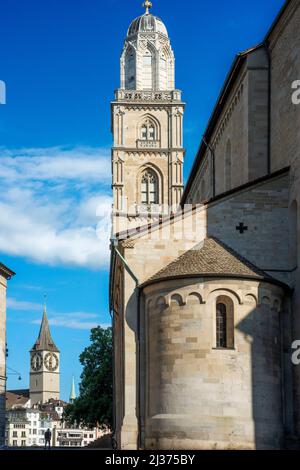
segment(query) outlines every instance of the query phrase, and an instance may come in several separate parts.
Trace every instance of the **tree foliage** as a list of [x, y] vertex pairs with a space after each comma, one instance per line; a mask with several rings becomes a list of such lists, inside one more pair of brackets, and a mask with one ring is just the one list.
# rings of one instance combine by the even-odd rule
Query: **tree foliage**
[[68, 424], [81, 424], [88, 427], [100, 426], [112, 428], [113, 379], [112, 360], [113, 362], [112, 332], [112, 328], [102, 328], [100, 326], [91, 330], [91, 344], [80, 354], [80, 362], [83, 366], [83, 371], [81, 375], [80, 392], [78, 397], [73, 404], [68, 405], [65, 410], [64, 418]]

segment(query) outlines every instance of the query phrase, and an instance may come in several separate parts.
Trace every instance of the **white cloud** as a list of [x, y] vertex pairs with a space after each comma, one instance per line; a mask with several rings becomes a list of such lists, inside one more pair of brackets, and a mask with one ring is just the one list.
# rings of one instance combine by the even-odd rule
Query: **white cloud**
[[[98, 320], [99, 316], [94, 313], [77, 311], [65, 313], [59, 313], [52, 310], [51, 315], [48, 315], [50, 326], [61, 327], [71, 329], [90, 330], [100, 325]], [[8, 296], [7, 303], [7, 308], [12, 311], [29, 312], [42, 312], [43, 306], [44, 305], [24, 300], [18, 300]], [[33, 324], [40, 325], [41, 321], [40, 317], [29, 321]], [[101, 324], [102, 327], [106, 328], [112, 325], [108, 324]], [[24, 321], [24, 317], [15, 319], [19, 322]]]
[[52, 147], [50, 148], [10, 149], [0, 148], [0, 176], [14, 181], [19, 180], [35, 180], [39, 181], [60, 180], [75, 180], [93, 182], [109, 181], [111, 169], [109, 156], [107, 150], [98, 148], [84, 147], [69, 148], [65, 147]]
[[42, 305], [40, 304], [35, 303], [27, 301], [20, 301], [14, 298], [9, 297], [8, 299], [7, 297], [7, 308], [14, 311], [41, 311], [42, 309]]
[[[60, 327], [71, 329], [90, 330], [100, 325], [100, 322], [95, 320], [98, 318], [98, 315], [92, 313], [80, 312], [73, 312], [69, 313], [63, 313], [65, 314], [54, 313], [53, 316], [49, 317], [49, 322], [51, 326]], [[40, 320], [37, 319], [32, 321], [32, 324], [40, 324]], [[108, 324], [101, 324], [102, 327], [106, 328], [112, 326]]]
[[50, 265], [72, 265], [95, 269], [107, 266], [109, 257], [110, 217], [111, 199], [109, 190], [110, 174], [110, 159], [106, 151], [87, 147], [68, 149], [55, 147], [46, 149], [28, 149], [14, 150], [0, 149], [0, 178], [1, 188], [0, 211], [0, 252], [17, 256], [25, 257], [33, 261]]
[[75, 320], [67, 319], [66, 319], [62, 317], [56, 317], [58, 318], [53, 318], [49, 320], [50, 325], [53, 326], [60, 327], [64, 327], [70, 329], [90, 330], [96, 327], [100, 324], [97, 322], [89, 322], [73, 319]]

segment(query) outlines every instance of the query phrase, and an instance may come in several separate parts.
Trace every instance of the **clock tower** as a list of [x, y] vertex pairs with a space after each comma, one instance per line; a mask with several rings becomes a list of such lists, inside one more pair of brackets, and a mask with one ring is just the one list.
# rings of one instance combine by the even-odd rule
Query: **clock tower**
[[30, 395], [31, 405], [47, 402], [50, 398], [59, 399], [60, 395], [60, 353], [53, 340], [51, 335], [45, 305], [41, 325], [38, 338], [30, 352]]

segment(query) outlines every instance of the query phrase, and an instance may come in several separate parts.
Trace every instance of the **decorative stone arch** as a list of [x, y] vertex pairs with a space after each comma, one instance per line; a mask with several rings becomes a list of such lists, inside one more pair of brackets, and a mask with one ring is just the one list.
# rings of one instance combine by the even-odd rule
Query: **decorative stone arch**
[[240, 305], [244, 304], [243, 303], [241, 297], [234, 291], [230, 289], [226, 288], [218, 288], [211, 290], [208, 296], [208, 297], [212, 297], [216, 298], [219, 295], [227, 295], [233, 299], [235, 303], [237, 303]]
[[147, 43], [139, 53], [139, 78], [138, 76], [139, 88], [142, 90], [153, 90], [157, 89], [158, 79], [158, 52], [154, 45], [148, 40]]
[[281, 299], [280, 299], [276, 297], [276, 298], [273, 299], [272, 304], [272, 310], [273, 310], [278, 313], [280, 313], [282, 308], [282, 303]]
[[204, 302], [200, 293], [194, 291], [189, 293], [188, 293], [186, 297], [186, 303], [189, 304], [204, 304]]
[[160, 50], [159, 55], [159, 84], [161, 90], [168, 90], [174, 88], [174, 57], [173, 52], [169, 44], [165, 44]]
[[156, 307], [156, 303], [153, 302], [155, 301], [151, 298], [152, 299], [148, 299], [146, 303], [146, 310], [149, 311], [153, 306], [154, 304]]
[[270, 297], [266, 295], [262, 295], [259, 300], [259, 304], [262, 305], [267, 305], [269, 308], [271, 305], [271, 299]]
[[173, 293], [175, 294], [170, 295], [169, 300], [169, 305], [171, 308], [172, 304], [175, 305], [182, 307], [185, 303], [181, 294], [177, 293]]
[[117, 183], [122, 184], [123, 182], [123, 172], [124, 174], [123, 167], [124, 163], [122, 159], [118, 157], [118, 158], [114, 160], [113, 165], [114, 169], [113, 174], [114, 178], [114, 182]]
[[[159, 121], [156, 117], [149, 113], [145, 113], [139, 120], [137, 124], [137, 131], [136, 129], [137, 136], [137, 140], [146, 140], [161, 141], [161, 126]], [[144, 125], [147, 129], [147, 135], [145, 139], [143, 139], [142, 134], [142, 129]], [[150, 135], [150, 126], [153, 126], [154, 130], [154, 137], [153, 139], [149, 139]]]
[[132, 90], [136, 89], [137, 84], [136, 69], [136, 51], [134, 47], [129, 43], [127, 43], [126, 47], [122, 56], [121, 62], [121, 66], [123, 70], [121, 70], [121, 87], [128, 90]]
[[155, 302], [155, 307], [157, 308], [161, 307], [165, 307], [167, 306], [167, 302], [165, 297], [161, 295], [162, 296], [157, 297], [156, 301]]
[[244, 296], [244, 303], [253, 306], [257, 306], [258, 304], [258, 300], [257, 298], [254, 294], [250, 293], [249, 293]]
[[137, 174], [136, 189], [136, 202], [138, 205], [142, 205], [142, 198], [141, 189], [143, 174], [147, 171], [153, 172], [157, 180], [157, 186], [158, 184], [157, 191], [158, 189], [157, 205], [162, 205], [164, 202], [163, 186], [164, 187], [163, 175], [159, 168], [151, 163], [148, 163], [141, 166]]

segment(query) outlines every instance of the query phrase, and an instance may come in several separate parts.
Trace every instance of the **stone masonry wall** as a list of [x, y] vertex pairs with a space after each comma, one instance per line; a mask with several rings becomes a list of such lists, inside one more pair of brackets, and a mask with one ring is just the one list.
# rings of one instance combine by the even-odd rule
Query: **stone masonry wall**
[[[199, 279], [190, 280], [177, 280], [161, 282], [145, 289], [145, 335], [146, 350], [143, 366], [146, 370], [145, 440], [144, 445], [146, 449], [280, 449], [283, 441], [283, 424], [281, 398], [280, 314], [282, 295], [281, 288], [253, 281]], [[220, 295], [229, 297], [234, 303], [234, 350], [221, 350], [216, 348], [216, 300]]]

